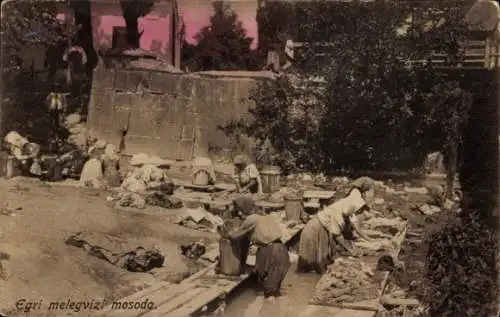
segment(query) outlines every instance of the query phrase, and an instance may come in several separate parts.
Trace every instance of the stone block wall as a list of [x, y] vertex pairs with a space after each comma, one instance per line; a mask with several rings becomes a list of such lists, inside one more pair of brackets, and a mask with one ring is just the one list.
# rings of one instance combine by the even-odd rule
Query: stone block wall
[[140, 152], [171, 159], [186, 160], [190, 159], [195, 155], [208, 155], [210, 149], [229, 150], [231, 142], [217, 127], [231, 120], [247, 116], [251, 102], [248, 98], [252, 88], [256, 87], [257, 79], [239, 76], [235, 78], [223, 73], [219, 75], [212, 73], [208, 76], [201, 74], [173, 74], [156, 71], [105, 69], [100, 67], [95, 70], [89, 111], [88, 124], [90, 136], [100, 138], [116, 144], [120, 142], [121, 130], [128, 126], [125, 154], [129, 155]]

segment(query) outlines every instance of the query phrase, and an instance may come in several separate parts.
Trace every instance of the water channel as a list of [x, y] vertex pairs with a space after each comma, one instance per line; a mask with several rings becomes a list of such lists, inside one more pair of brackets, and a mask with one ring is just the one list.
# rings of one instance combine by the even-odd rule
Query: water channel
[[296, 264], [293, 264], [282, 286], [282, 296], [272, 302], [268, 300], [264, 300], [261, 294], [256, 291], [251, 282], [243, 287], [229, 298], [228, 303], [222, 316], [225, 317], [296, 317], [305, 309], [309, 300], [313, 293], [316, 284], [321, 277], [313, 273], [303, 274], [296, 273]]

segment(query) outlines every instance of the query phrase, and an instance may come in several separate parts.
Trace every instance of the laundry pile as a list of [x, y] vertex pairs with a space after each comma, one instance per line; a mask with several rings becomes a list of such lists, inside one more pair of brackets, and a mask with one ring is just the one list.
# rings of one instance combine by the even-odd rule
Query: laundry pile
[[173, 185], [169, 186], [164, 185], [173, 183], [169, 179], [164, 169], [157, 165], [152, 164], [149, 160], [139, 161], [133, 157], [130, 163], [132, 168], [125, 178], [120, 188], [124, 191], [139, 193], [144, 192], [148, 189], [162, 187], [170, 193], [173, 191]]
[[203, 240], [201, 240], [188, 245], [182, 245], [180, 246], [181, 252], [185, 257], [192, 259], [198, 259], [206, 253], [206, 249], [207, 249]]
[[402, 230], [404, 226], [404, 220], [398, 217], [390, 219], [382, 217], [374, 217], [363, 222], [363, 228], [378, 231], [382, 233], [388, 234], [392, 236], [396, 234]]
[[200, 231], [215, 232], [219, 226], [223, 225], [224, 223], [223, 219], [219, 216], [214, 215], [206, 210], [202, 207], [195, 208], [184, 208], [184, 214], [177, 219], [176, 224]]
[[311, 301], [313, 304], [324, 305], [339, 305], [343, 303], [350, 303], [373, 299], [377, 297], [380, 290], [381, 279], [372, 272], [363, 262], [358, 259], [348, 258], [337, 258], [333, 264], [329, 266], [327, 271], [322, 277], [316, 286], [315, 293]]
[[360, 240], [353, 243], [354, 247], [364, 256], [371, 256], [379, 254], [383, 252], [390, 252], [398, 248], [392, 240], [382, 239], [376, 239], [372, 241], [366, 241]]
[[65, 242], [66, 244], [80, 248], [82, 248], [91, 255], [107, 261], [112, 264], [123, 269], [133, 272], [147, 272], [154, 268], [163, 266], [165, 258], [157, 248], [151, 248], [147, 249], [140, 246], [130, 250], [126, 250], [126, 242], [116, 237], [90, 232], [81, 232], [69, 237]]
[[107, 199], [116, 202], [117, 205], [123, 207], [132, 207], [141, 209], [148, 205], [152, 205], [167, 208], [178, 208], [182, 207], [182, 203], [178, 200], [169, 196], [172, 195], [175, 188], [174, 184], [168, 177], [165, 168], [166, 162], [157, 157], [150, 157], [145, 154], [138, 154], [133, 156], [130, 162], [131, 169], [127, 174], [120, 187], [115, 190]]
[[145, 199], [145, 203], [148, 205], [153, 206], [157, 206], [168, 209], [178, 209], [183, 207], [183, 205], [182, 201], [177, 198], [173, 197], [168, 194], [164, 192], [154, 192], [154, 193], [147, 195]]

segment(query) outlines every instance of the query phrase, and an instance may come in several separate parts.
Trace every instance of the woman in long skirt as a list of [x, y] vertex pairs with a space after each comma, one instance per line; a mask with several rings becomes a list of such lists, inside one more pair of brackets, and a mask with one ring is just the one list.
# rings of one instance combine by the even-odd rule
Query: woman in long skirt
[[104, 172], [104, 179], [107, 186], [112, 187], [119, 187], [122, 181], [120, 173], [120, 169], [119, 162], [120, 158], [116, 151], [115, 146], [111, 144], [107, 144], [104, 151], [104, 155], [101, 158], [102, 163]]
[[240, 227], [228, 234], [231, 239], [239, 239], [244, 236], [248, 235], [252, 243], [258, 247], [256, 258], [256, 265], [255, 269], [259, 281], [264, 291], [264, 296], [269, 298], [279, 296], [279, 292], [283, 281], [291, 265], [287, 248], [281, 240], [282, 236], [282, 231], [277, 221], [271, 216], [262, 214], [256, 207], [254, 201], [249, 197], [240, 197], [236, 199], [234, 204], [236, 209], [243, 209], [241, 210], [236, 210], [241, 217], [245, 218]]
[[350, 235], [347, 229], [351, 229], [360, 237], [366, 240], [371, 240], [357, 227], [356, 215], [360, 214], [368, 207], [361, 195], [358, 189], [351, 191], [348, 196], [336, 202], [322, 210], [312, 219], [307, 223], [301, 235], [299, 246], [299, 256], [298, 271], [315, 271], [320, 274], [325, 272], [327, 265], [331, 263], [334, 253], [334, 247], [338, 244], [348, 251], [353, 256], [357, 256], [343, 238]]
[[299, 271], [314, 271], [320, 274], [323, 274], [328, 264], [331, 264], [333, 257], [333, 251], [335, 246], [335, 242], [326, 228], [320, 222], [317, 217], [313, 217], [305, 226], [301, 234], [299, 245], [299, 258], [298, 267]]
[[102, 162], [100, 160], [101, 154], [95, 149], [90, 147], [89, 152], [90, 159], [86, 162], [83, 168], [80, 176], [80, 180], [81, 186], [85, 187], [96, 188], [101, 188], [102, 184], [103, 174]]

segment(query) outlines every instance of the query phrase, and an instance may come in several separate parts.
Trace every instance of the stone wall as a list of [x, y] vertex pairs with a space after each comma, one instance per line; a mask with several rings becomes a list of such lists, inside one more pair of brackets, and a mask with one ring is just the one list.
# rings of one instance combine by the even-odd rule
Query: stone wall
[[88, 122], [90, 136], [104, 139], [117, 145], [120, 141], [121, 131], [128, 125], [129, 129], [125, 138], [126, 147], [124, 154], [129, 155], [134, 153], [143, 152], [171, 159], [187, 160], [196, 155], [205, 155], [225, 149], [227, 154], [232, 142], [216, 127], [233, 119], [247, 116], [251, 103], [248, 99], [250, 91], [263, 76], [255, 73], [251, 74], [213, 72], [190, 74], [172, 74], [158, 71], [105, 69], [100, 65], [95, 71], [90, 104]]

